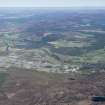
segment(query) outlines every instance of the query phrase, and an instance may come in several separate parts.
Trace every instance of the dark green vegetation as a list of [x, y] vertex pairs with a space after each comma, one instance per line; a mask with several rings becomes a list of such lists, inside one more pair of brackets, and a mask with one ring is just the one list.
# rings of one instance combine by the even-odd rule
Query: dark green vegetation
[[8, 76], [8, 73], [2, 72], [0, 74], [0, 88], [1, 88], [3, 84], [6, 80]]
[[[47, 9], [47, 8], [43, 10], [41, 9], [29, 8], [25, 9], [23, 8], [17, 9], [16, 7], [15, 11], [10, 9], [2, 9], [1, 11], [0, 24], [1, 22], [0, 31], [0, 35], [1, 40], [0, 42], [1, 50], [0, 52], [1, 56], [5, 53], [3, 49], [5, 48], [10, 51], [10, 55], [9, 53], [6, 57], [10, 60], [3, 61], [9, 64], [9, 68], [11, 66], [22, 67], [22, 68], [26, 67], [32, 69], [36, 69], [45, 71], [58, 72], [64, 72], [81, 70], [85, 71], [85, 66], [91, 65], [93, 68], [88, 72], [93, 72], [97, 68], [99, 71], [100, 69], [104, 70], [104, 66], [105, 62], [105, 23], [104, 15], [105, 17], [105, 11], [104, 9], [100, 9], [84, 10], [77, 10], [69, 9], [69, 8], [65, 10], [61, 9], [57, 9], [55, 12], [55, 9]], [[99, 65], [98, 68], [94, 65]], [[3, 58], [1, 59], [7, 59], [5, 58], [1, 57]]]

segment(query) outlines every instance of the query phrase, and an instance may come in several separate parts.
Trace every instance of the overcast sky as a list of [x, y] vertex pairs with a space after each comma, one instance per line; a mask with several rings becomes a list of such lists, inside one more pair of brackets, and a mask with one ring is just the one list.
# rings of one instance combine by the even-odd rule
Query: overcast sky
[[0, 6], [22, 6], [20, 7], [24, 6], [28, 6], [43, 7], [66, 7], [81, 6], [79, 7], [83, 6], [81, 7], [88, 6], [105, 6], [105, 0], [0, 0]]

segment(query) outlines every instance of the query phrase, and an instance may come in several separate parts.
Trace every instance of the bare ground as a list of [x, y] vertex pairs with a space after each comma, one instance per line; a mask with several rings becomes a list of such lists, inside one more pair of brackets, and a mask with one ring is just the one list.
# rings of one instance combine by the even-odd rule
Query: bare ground
[[0, 105], [105, 105], [105, 103], [97, 102], [99, 103], [92, 102], [91, 99], [94, 96], [105, 96], [105, 73], [96, 73], [89, 75], [83, 76], [75, 75], [71, 77], [71, 75], [59, 74], [51, 74], [44, 72], [31, 71], [23, 70], [10, 70], [8, 71], [9, 75], [4, 83], [1, 88], [0, 93]]

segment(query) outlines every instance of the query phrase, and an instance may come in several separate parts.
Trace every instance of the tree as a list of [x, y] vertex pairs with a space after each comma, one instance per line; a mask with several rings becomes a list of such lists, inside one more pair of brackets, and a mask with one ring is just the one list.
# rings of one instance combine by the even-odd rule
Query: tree
[[13, 40], [10, 34], [6, 33], [4, 34], [3, 35], [3, 41], [6, 47], [6, 52], [8, 53], [9, 52], [9, 48], [13, 46]]

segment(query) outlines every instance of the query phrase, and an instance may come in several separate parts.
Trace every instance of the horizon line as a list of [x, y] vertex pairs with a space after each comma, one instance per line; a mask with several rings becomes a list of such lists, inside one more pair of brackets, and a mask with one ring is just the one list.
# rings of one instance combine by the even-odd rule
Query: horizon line
[[91, 8], [89, 9], [94, 8], [105, 8], [105, 6], [0, 6], [0, 8], [89, 8], [87, 9]]

